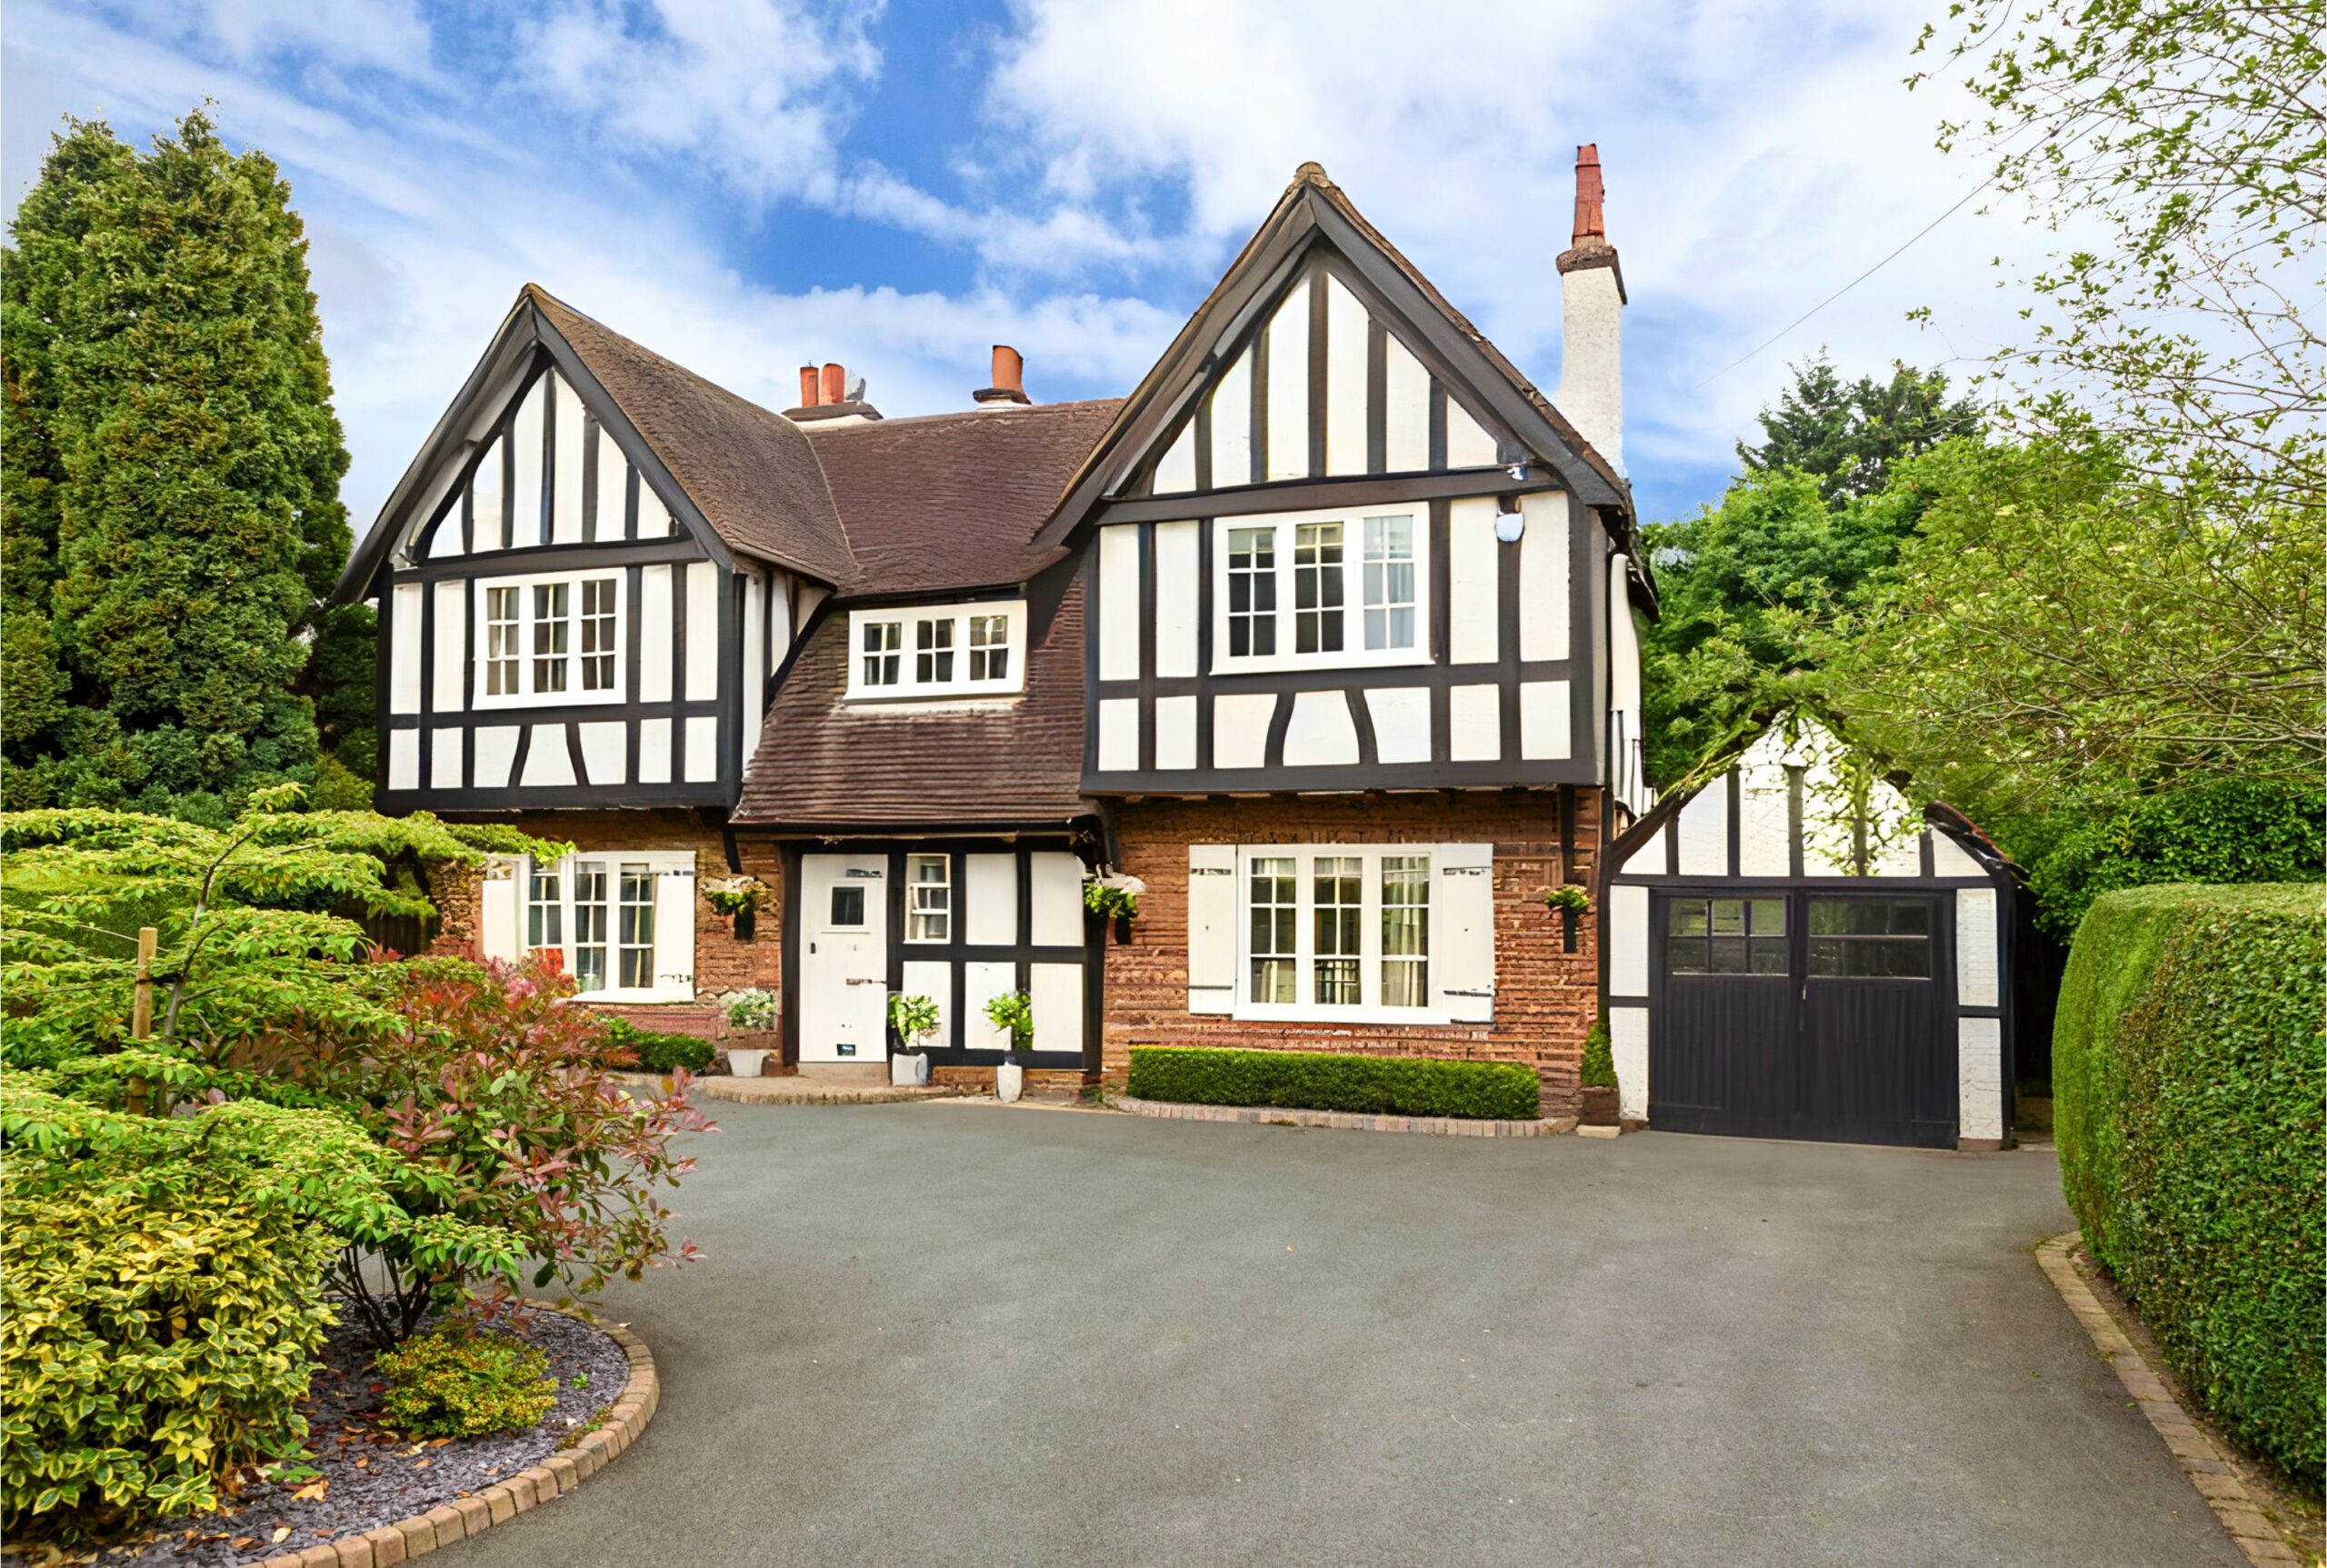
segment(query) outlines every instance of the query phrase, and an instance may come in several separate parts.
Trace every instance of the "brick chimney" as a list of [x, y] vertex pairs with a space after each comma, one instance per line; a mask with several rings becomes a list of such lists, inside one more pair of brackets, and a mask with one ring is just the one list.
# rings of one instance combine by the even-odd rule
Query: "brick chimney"
[[1603, 174], [1594, 144], [1578, 147], [1572, 246], [1556, 259], [1563, 297], [1563, 329], [1560, 383], [1553, 402], [1559, 413], [1619, 472], [1624, 472], [1621, 448], [1623, 412], [1621, 314], [1626, 302], [1617, 253], [1606, 237]]
[[797, 423], [818, 422], [834, 424], [862, 423], [881, 419], [879, 411], [864, 399], [861, 377], [853, 397], [844, 365], [835, 362], [821, 365], [809, 365], [800, 367], [800, 405], [785, 411], [785, 416]]
[[1030, 404], [1032, 401], [1023, 386], [1024, 359], [1019, 351], [1008, 345], [996, 345], [992, 347], [991, 385], [973, 393], [974, 401], [982, 407], [997, 408]]

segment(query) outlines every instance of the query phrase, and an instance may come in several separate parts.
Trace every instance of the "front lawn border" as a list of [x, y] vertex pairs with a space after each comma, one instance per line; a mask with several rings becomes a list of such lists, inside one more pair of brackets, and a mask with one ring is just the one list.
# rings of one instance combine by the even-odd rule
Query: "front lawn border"
[[571, 1449], [482, 1490], [369, 1532], [263, 1560], [255, 1568], [389, 1568], [474, 1536], [574, 1490], [632, 1444], [644, 1430], [658, 1404], [659, 1383], [653, 1359], [644, 1343], [624, 1326], [594, 1322], [581, 1313], [534, 1303], [536, 1310], [560, 1313], [605, 1333], [624, 1352], [631, 1367], [628, 1381], [596, 1428], [583, 1435]]
[[2157, 1373], [2132, 1336], [2079, 1269], [2073, 1254], [2082, 1248], [2082, 1233], [2072, 1230], [2042, 1243], [2037, 1250], [2038, 1262], [2104, 1361], [2109, 1362], [2149, 1423], [2166, 1443], [2176, 1463], [2250, 1562], [2258, 1565], [2302, 1563], [2308, 1560], [2297, 1553], [2208, 1434], [2182, 1404], [2172, 1385]]
[[1425, 1135], [1491, 1138], [1533, 1138], [1569, 1134], [1578, 1125], [1575, 1116], [1529, 1120], [1448, 1117], [1341, 1112], [1278, 1107], [1243, 1107], [1178, 1102], [1158, 1102], [1110, 1092], [1104, 1103], [1109, 1107], [1152, 1118], [1417, 1134]]

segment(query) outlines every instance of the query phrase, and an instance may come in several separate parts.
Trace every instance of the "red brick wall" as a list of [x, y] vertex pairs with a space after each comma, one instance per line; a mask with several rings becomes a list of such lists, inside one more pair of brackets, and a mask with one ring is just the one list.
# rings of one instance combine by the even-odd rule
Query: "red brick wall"
[[[697, 998], [694, 1003], [609, 1005], [599, 1010], [646, 1027], [715, 1038], [728, 1032], [716, 999], [724, 993], [744, 989], [781, 990], [782, 883], [779, 847], [773, 841], [739, 836], [738, 850], [745, 873], [760, 879], [769, 888], [758, 905], [754, 940], [737, 941], [731, 918], [716, 914], [699, 895], [696, 904], [695, 977]], [[706, 825], [691, 811], [628, 811], [518, 813], [506, 819], [510, 825], [544, 838], [572, 842], [584, 851], [695, 851], [698, 884], [729, 875], [723, 837], [716, 825]], [[439, 906], [440, 934], [431, 950], [441, 953], [475, 953], [479, 874], [457, 866], [432, 867], [434, 896]]]
[[[1128, 804], [1117, 814], [1125, 871], [1145, 882], [1131, 944], [1106, 946], [1103, 1061], [1107, 1078], [1121, 1082], [1134, 1044], [1308, 1049], [1521, 1063], [1538, 1072], [1546, 1114], [1573, 1114], [1582, 1044], [1596, 1012], [1596, 917], [1579, 917], [1577, 952], [1564, 951], [1562, 914], [1541, 904], [1543, 895], [1563, 880], [1556, 794], [1540, 792], [1494, 792], [1423, 796], [1286, 798]], [[1409, 1025], [1253, 1023], [1186, 1013], [1186, 902], [1189, 844], [1382, 844], [1492, 842], [1494, 846], [1496, 991], [1493, 1024]], [[1602, 798], [1598, 791], [1579, 789], [1575, 873], [1588, 885], [1593, 877]]]

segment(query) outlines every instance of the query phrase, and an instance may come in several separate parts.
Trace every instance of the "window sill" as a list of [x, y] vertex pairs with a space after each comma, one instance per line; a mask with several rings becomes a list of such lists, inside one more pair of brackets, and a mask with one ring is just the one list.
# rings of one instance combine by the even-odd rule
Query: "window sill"
[[1303, 1006], [1296, 1004], [1255, 1004], [1238, 1003], [1229, 1015], [1238, 1022], [1313, 1024], [1323, 1026], [1355, 1024], [1443, 1027], [1456, 1023], [1450, 1014], [1433, 1009], [1373, 1006], [1343, 1007]]
[[568, 706], [601, 706], [622, 703], [625, 697], [620, 688], [601, 693], [584, 693], [569, 692], [474, 696], [471, 707], [475, 711]]

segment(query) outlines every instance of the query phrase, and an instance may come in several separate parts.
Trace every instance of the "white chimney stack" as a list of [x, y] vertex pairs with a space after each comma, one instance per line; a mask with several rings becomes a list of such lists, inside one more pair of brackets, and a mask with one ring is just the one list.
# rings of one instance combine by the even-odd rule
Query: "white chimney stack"
[[1594, 144], [1578, 147], [1573, 233], [1571, 248], [1556, 259], [1563, 295], [1563, 330], [1560, 384], [1553, 403], [1562, 415], [1620, 473], [1624, 472], [1621, 446], [1623, 414], [1621, 318], [1625, 298], [1616, 249], [1606, 239], [1602, 173]]

